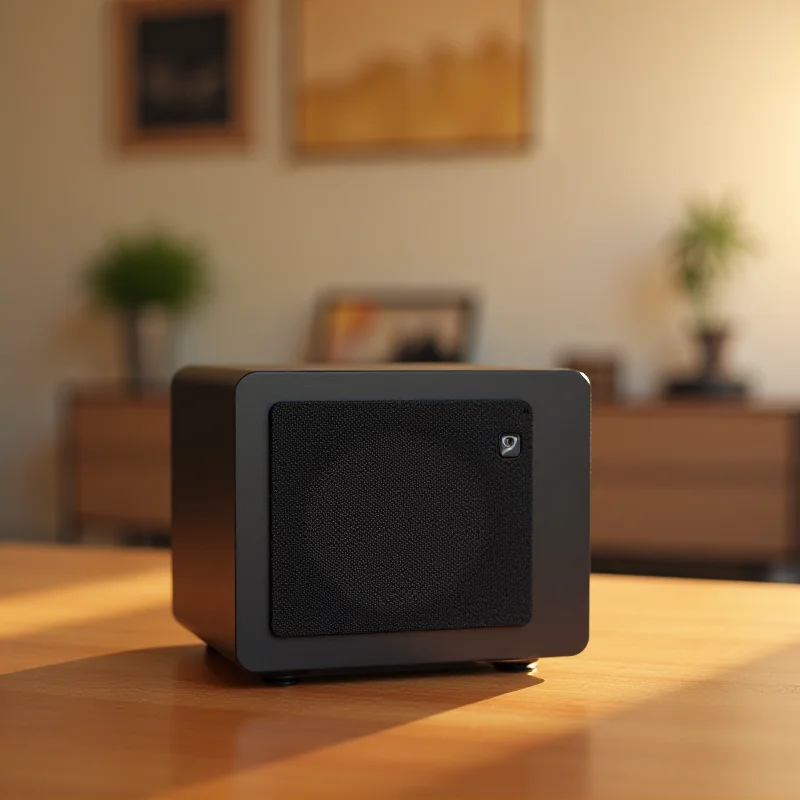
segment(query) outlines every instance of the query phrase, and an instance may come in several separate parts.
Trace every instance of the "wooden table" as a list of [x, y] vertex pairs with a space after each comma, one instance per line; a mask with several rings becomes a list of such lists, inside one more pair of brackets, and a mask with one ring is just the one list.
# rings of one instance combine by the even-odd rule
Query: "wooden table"
[[582, 657], [542, 661], [535, 676], [498, 674], [482, 669], [453, 675], [311, 682], [287, 689], [266, 688], [210, 655], [170, 618], [168, 556], [160, 552], [0, 547], [0, 797], [8, 800], [154, 798], [177, 800], [273, 798], [674, 798], [796, 798], [800, 796], [800, 587], [597, 576], [593, 584], [593, 641]]

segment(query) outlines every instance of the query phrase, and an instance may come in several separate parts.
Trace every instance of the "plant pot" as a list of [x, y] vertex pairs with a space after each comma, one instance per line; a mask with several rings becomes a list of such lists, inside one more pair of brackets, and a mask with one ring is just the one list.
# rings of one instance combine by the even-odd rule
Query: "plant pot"
[[725, 347], [730, 337], [728, 329], [701, 329], [694, 335], [700, 352], [700, 365], [698, 375], [699, 381], [712, 382], [723, 378], [723, 364]]
[[125, 356], [125, 379], [130, 393], [139, 394], [149, 385], [167, 383], [172, 371], [172, 332], [171, 319], [168, 313], [161, 309], [154, 308], [143, 310], [134, 310], [124, 314], [121, 320], [124, 352]]
[[730, 331], [725, 328], [696, 330], [695, 337], [699, 352], [699, 364], [697, 373], [691, 377], [674, 379], [667, 384], [665, 395], [671, 398], [705, 399], [722, 400], [729, 399], [734, 400], [743, 398], [747, 393], [747, 386], [743, 382], [727, 377], [724, 367], [725, 348], [730, 338]]
[[165, 384], [170, 380], [172, 374], [173, 358], [173, 316], [161, 308], [152, 308], [144, 312], [141, 319], [140, 330], [142, 349], [142, 364], [145, 383]]

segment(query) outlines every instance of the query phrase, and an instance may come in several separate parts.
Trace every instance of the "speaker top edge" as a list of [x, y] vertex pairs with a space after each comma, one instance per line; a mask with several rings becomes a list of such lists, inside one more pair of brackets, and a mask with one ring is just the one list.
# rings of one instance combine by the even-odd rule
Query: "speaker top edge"
[[336, 364], [323, 363], [262, 365], [245, 367], [229, 366], [188, 366], [181, 369], [175, 377], [188, 373], [204, 372], [208, 374], [241, 375], [266, 372], [290, 373], [341, 372], [435, 372], [443, 371], [454, 372], [526, 372], [547, 373], [574, 372], [574, 370], [562, 368], [538, 368], [519, 366], [507, 366], [438, 362], [436, 363]]

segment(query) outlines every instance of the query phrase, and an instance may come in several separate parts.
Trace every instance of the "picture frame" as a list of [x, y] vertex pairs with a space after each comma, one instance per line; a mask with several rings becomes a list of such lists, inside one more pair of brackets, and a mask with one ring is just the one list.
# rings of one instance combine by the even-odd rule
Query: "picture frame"
[[113, 7], [114, 73], [111, 108], [117, 144], [123, 151], [178, 151], [188, 149], [240, 148], [247, 144], [250, 136], [248, 27], [251, 0], [118, 0]]
[[370, 157], [385, 155], [435, 155], [525, 151], [534, 140], [538, 126], [539, 87], [538, 58], [539, 0], [296, 0], [288, 5], [286, 62], [290, 71], [288, 133], [293, 154], [303, 158]]
[[342, 290], [330, 292], [321, 297], [316, 306], [308, 355], [311, 363], [350, 364], [417, 363], [463, 363], [472, 359], [477, 310], [475, 298], [467, 292], [448, 291], [373, 291]]

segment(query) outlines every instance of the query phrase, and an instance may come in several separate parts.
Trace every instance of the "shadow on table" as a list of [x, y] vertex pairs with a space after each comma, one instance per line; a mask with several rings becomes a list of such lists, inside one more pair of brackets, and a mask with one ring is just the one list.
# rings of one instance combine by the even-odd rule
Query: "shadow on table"
[[355, 739], [541, 683], [532, 675], [497, 674], [488, 667], [458, 670], [458, 675], [434, 673], [363, 680], [347, 679], [303, 683], [291, 688], [264, 687], [258, 679], [242, 673], [226, 660], [198, 645], [133, 651], [45, 666], [0, 676], [0, 786], [3, 797], [91, 797], [142, 798], [227, 778], [263, 765]]
[[[800, 795], [798, 760], [800, 737], [800, 643], [706, 680], [643, 702], [620, 713], [588, 721], [577, 731], [542, 742], [521, 736], [503, 757], [446, 777], [445, 781], [416, 786], [413, 790], [392, 797], [445, 798], [532, 797], [583, 800], [598, 798], [657, 798], [794, 799]], [[587, 686], [585, 702], [591, 703], [591, 686]], [[570, 713], [580, 714], [579, 704]], [[605, 681], [614, 676], [600, 676]]]

